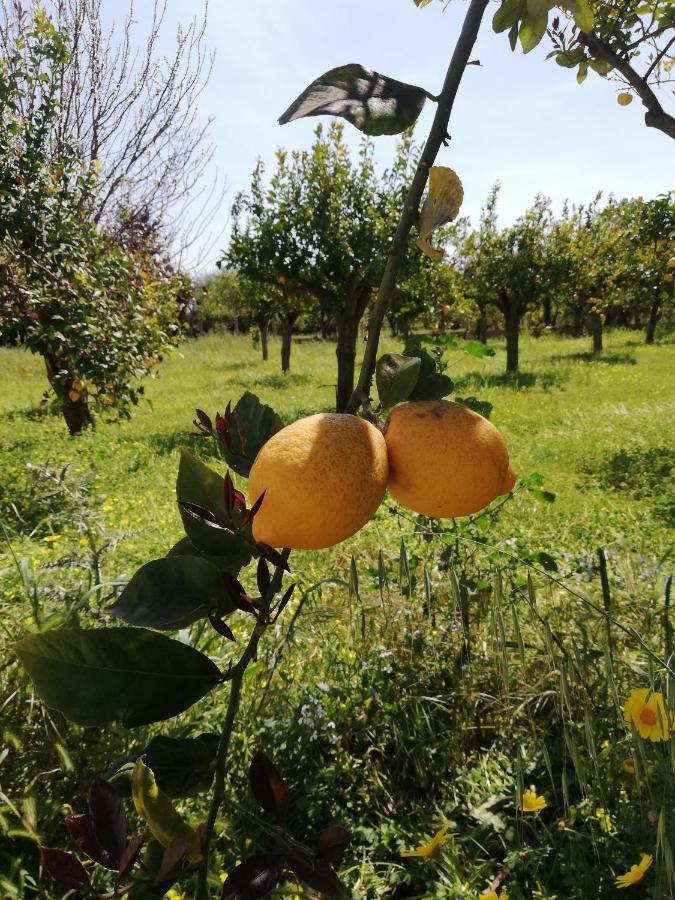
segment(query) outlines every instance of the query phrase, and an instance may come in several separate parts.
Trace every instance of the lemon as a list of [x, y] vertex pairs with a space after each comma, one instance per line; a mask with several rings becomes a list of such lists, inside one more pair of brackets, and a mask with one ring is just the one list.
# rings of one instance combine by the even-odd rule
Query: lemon
[[277, 432], [261, 448], [249, 473], [249, 496], [253, 504], [265, 490], [264, 502], [253, 520], [253, 538], [273, 546], [301, 549], [319, 549], [334, 545], [354, 534], [368, 522], [382, 501], [385, 492], [388, 474], [387, 448], [381, 432], [365, 420], [351, 415], [321, 413], [302, 418]]
[[626, 106], [630, 104], [633, 99], [633, 95], [629, 92], [625, 91], [618, 94], [617, 101], [620, 106]]
[[464, 406], [447, 400], [433, 400], [407, 403], [394, 408], [384, 429], [390, 468], [388, 488], [393, 497], [405, 506], [424, 515], [443, 518], [469, 515], [481, 509], [498, 496], [511, 491], [515, 483], [515, 475], [510, 467], [507, 447], [499, 430], [488, 420]]

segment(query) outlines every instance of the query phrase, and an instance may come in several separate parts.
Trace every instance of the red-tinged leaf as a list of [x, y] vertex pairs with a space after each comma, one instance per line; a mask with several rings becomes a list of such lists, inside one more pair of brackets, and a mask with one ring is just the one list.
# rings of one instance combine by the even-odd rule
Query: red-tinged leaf
[[236, 638], [234, 634], [227, 624], [222, 620], [214, 616], [210, 616], [209, 621], [211, 625], [217, 633], [231, 641], [236, 641]]
[[202, 409], [196, 409], [196, 418], [193, 423], [198, 428], [210, 435], [213, 433], [213, 426], [210, 418]]
[[326, 861], [317, 857], [310, 853], [302, 851], [296, 846], [288, 850], [286, 861], [298, 879], [313, 889], [330, 898], [343, 898], [346, 894], [346, 889], [333, 869]]
[[73, 855], [60, 849], [40, 847], [41, 863], [59, 885], [65, 889], [83, 892], [88, 892], [92, 890], [91, 882], [88, 874], [81, 862]]
[[111, 859], [109, 854], [103, 848], [95, 835], [93, 819], [90, 813], [68, 815], [65, 820], [66, 827], [77, 848], [83, 852], [92, 860], [107, 868], [114, 870], [118, 867]]
[[242, 528], [249, 524], [259, 510], [264, 500], [266, 489], [257, 499], [253, 505], [250, 510], [246, 511], [243, 517], [242, 522]]
[[119, 875], [120, 879], [124, 878], [132, 869], [135, 865], [140, 855], [145, 839], [145, 834], [140, 834], [132, 839], [127, 846], [120, 860], [119, 869]]
[[261, 556], [262, 556], [274, 565], [281, 568], [285, 571], [289, 572], [291, 571], [287, 561], [281, 553], [265, 543], [258, 541], [256, 545]]
[[338, 862], [352, 839], [352, 834], [351, 830], [339, 824], [334, 824], [324, 829], [319, 836], [318, 845], [318, 851], [321, 858], [331, 862]]
[[257, 585], [261, 597], [266, 598], [270, 589], [271, 583], [271, 579], [269, 569], [266, 560], [262, 557], [260, 557], [257, 566]]
[[231, 404], [228, 402], [224, 415], [216, 414], [216, 434], [222, 446], [228, 449], [229, 445], [229, 430], [231, 415]]
[[240, 512], [245, 513], [246, 511], [246, 499], [245, 494], [235, 488], [235, 506]]
[[216, 529], [228, 531], [233, 534], [231, 529], [213, 513], [201, 505], [188, 501], [178, 501], [181, 508], [192, 518], [203, 524]]
[[127, 823], [126, 816], [120, 795], [114, 786], [101, 776], [97, 776], [91, 784], [88, 799], [89, 810], [92, 816], [94, 833], [99, 843], [110, 855], [115, 864], [118, 865], [127, 845]]
[[268, 813], [280, 821], [284, 821], [288, 807], [288, 790], [283, 778], [272, 762], [262, 751], [257, 751], [254, 756], [249, 767], [249, 778], [255, 798], [262, 808]]
[[187, 842], [183, 839], [176, 839], [167, 846], [164, 851], [159, 869], [154, 880], [156, 884], [166, 879], [170, 874], [178, 865], [186, 854], [187, 848]]
[[221, 900], [258, 900], [268, 894], [280, 880], [284, 865], [283, 857], [271, 854], [258, 854], [246, 860], [232, 870], [229, 874], [223, 885]]
[[230, 518], [235, 507], [235, 489], [228, 470], [224, 480], [224, 498], [225, 508]]

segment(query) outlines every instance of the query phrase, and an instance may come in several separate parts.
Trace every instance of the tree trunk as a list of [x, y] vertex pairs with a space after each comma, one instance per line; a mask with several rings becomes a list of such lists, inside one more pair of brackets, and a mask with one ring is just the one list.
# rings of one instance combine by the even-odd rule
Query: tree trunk
[[653, 344], [655, 336], [655, 330], [660, 314], [661, 299], [657, 297], [652, 303], [650, 308], [648, 321], [646, 331], [645, 341], [649, 345]]
[[262, 360], [266, 362], [269, 358], [268, 347], [268, 320], [266, 318], [260, 322], [259, 331], [260, 329], [260, 336], [262, 355]]
[[476, 324], [476, 328], [475, 332], [477, 340], [485, 344], [487, 343], [487, 318], [485, 309], [481, 307], [479, 317]]
[[49, 382], [61, 405], [61, 411], [71, 436], [79, 434], [93, 423], [93, 419], [88, 403], [87, 390], [80, 391], [78, 399], [72, 400], [69, 394], [74, 377], [70, 375], [57, 375], [60, 369], [52, 357], [44, 356], [45, 363]]
[[553, 323], [551, 298], [544, 298], [543, 303], [543, 318], [545, 327], [552, 327]]
[[603, 324], [601, 315], [593, 312], [591, 312], [589, 321], [592, 338], [592, 349], [594, 353], [602, 352], [603, 346]]
[[517, 372], [519, 360], [519, 331], [521, 315], [521, 310], [519, 305], [507, 302], [505, 306], [505, 323], [506, 345], [507, 358], [506, 365], [506, 371], [509, 373]]
[[578, 305], [573, 308], [573, 322], [572, 335], [575, 337], [580, 337], [583, 329], [583, 306]]
[[292, 332], [294, 317], [286, 315], [282, 318], [281, 325], [281, 335], [282, 339], [281, 352], [281, 368], [283, 373], [287, 373], [290, 369], [291, 346], [292, 340]]
[[337, 363], [336, 412], [344, 411], [351, 397], [354, 387], [354, 378], [356, 346], [360, 322], [370, 295], [370, 287], [366, 285], [361, 285], [349, 290], [337, 315], [337, 345], [336, 349]]

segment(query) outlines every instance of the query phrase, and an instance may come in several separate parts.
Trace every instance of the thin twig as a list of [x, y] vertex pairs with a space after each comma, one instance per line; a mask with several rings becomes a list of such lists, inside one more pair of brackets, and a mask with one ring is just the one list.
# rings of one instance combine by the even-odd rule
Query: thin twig
[[[204, 837], [203, 857], [198, 871], [196, 900], [209, 900], [208, 881], [210, 846], [218, 813], [224, 799], [225, 769], [235, 718], [238, 711], [243, 681], [247, 667], [256, 655], [259, 642], [268, 625], [268, 612], [274, 596], [280, 590], [284, 569], [279, 565], [275, 570], [268, 593], [264, 600], [263, 614], [256, 623], [244, 652], [230, 673], [230, 692], [226, 714], [215, 761], [215, 776], [213, 792]], [[290, 551], [286, 549], [281, 552], [284, 560], [288, 559]]]
[[419, 205], [428, 179], [428, 173], [435, 160], [441, 145], [448, 138], [448, 125], [452, 108], [460, 83], [476, 40], [478, 32], [487, 4], [487, 0], [471, 0], [464, 23], [449, 65], [430, 132], [422, 153], [399, 220], [380, 285], [376, 302], [369, 319], [369, 335], [361, 367], [358, 383], [346, 407], [346, 413], [354, 413], [362, 405], [368, 402], [375, 366], [382, 324], [394, 290], [396, 281], [404, 256], [408, 235], [417, 217]]

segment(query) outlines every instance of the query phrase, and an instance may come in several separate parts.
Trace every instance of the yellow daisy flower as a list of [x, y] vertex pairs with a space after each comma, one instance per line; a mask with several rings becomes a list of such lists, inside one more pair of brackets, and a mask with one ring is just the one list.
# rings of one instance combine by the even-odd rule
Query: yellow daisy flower
[[451, 827], [451, 823], [445, 823], [442, 827], [427, 844], [413, 850], [408, 850], [400, 852], [402, 857], [423, 857], [428, 858], [436, 855], [441, 846], [454, 837], [449, 831]]
[[502, 889], [498, 895], [496, 891], [491, 890], [486, 893], [480, 895], [479, 900], [509, 900], [508, 894], [506, 890]]
[[653, 692], [646, 688], [641, 689], [633, 689], [623, 708], [624, 717], [627, 722], [633, 724], [641, 738], [655, 742], [668, 739], [672, 721], [672, 717], [667, 711], [663, 695], [659, 692]]
[[538, 812], [547, 806], [547, 802], [543, 796], [538, 796], [535, 791], [530, 790], [524, 792], [522, 796], [521, 811], [526, 812]]
[[641, 881], [645, 874], [648, 868], [652, 865], [653, 858], [650, 854], [640, 853], [640, 864], [631, 866], [629, 873], [618, 876], [615, 881], [617, 888], [622, 889], [628, 888]]

